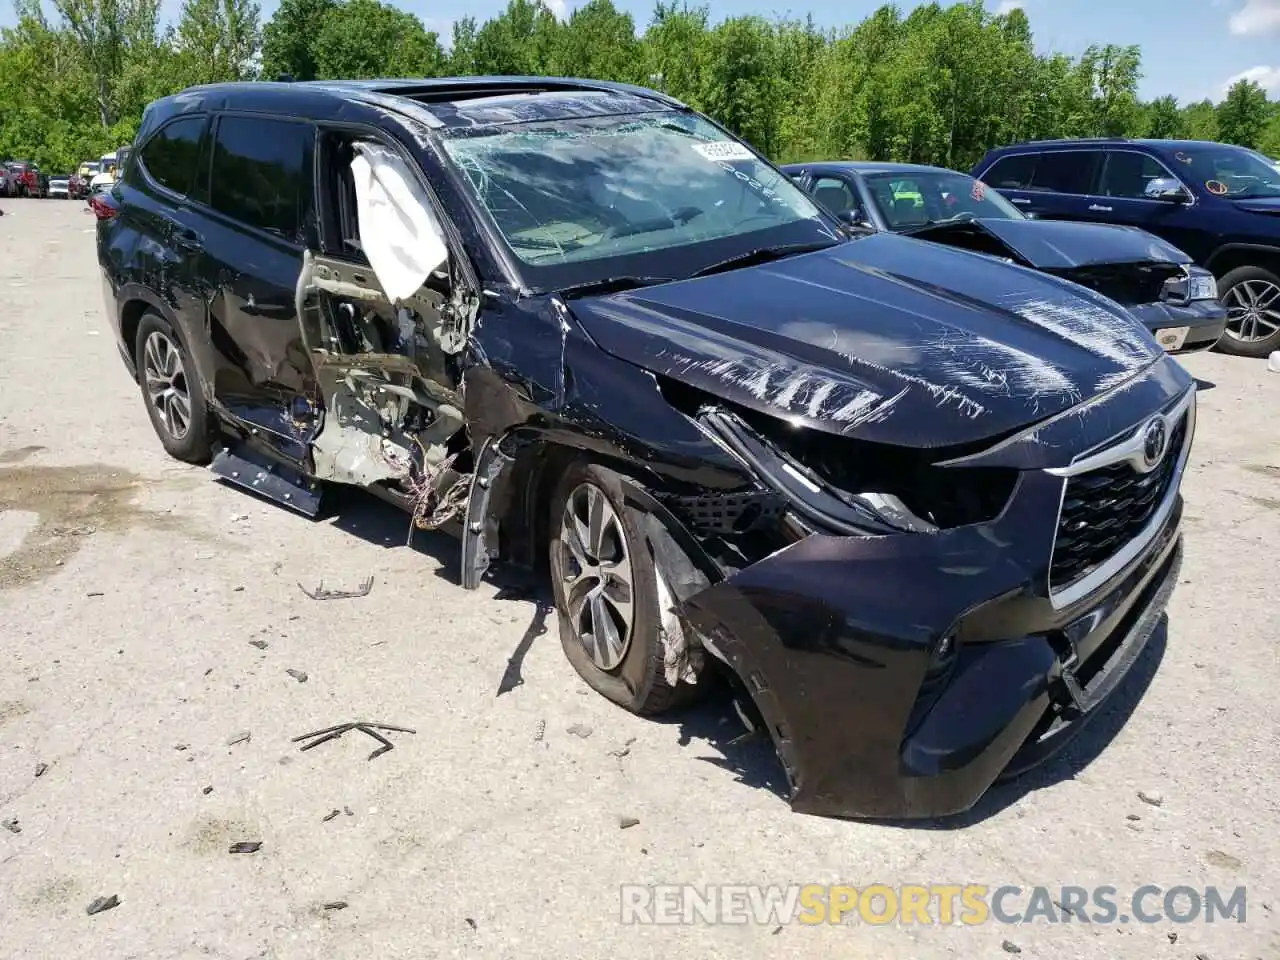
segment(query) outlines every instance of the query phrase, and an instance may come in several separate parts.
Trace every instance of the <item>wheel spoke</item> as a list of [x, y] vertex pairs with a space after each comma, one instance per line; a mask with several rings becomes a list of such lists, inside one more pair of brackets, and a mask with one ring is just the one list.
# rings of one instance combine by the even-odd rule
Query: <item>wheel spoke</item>
[[602, 592], [604, 600], [614, 611], [625, 630], [629, 630], [632, 620], [633, 604], [631, 586], [627, 581], [611, 576], [605, 583]]
[[164, 377], [164, 370], [159, 351], [159, 339], [156, 335], [152, 335], [147, 341], [145, 349], [146, 360], [146, 364], [149, 370], [153, 372], [159, 377]]
[[578, 567], [578, 572], [574, 579], [592, 566], [587, 556], [586, 549], [583, 538], [585, 531], [585, 526], [575, 514], [572, 501], [566, 504], [562, 527], [562, 542]]
[[1270, 331], [1266, 336], [1270, 336], [1280, 329], [1280, 309], [1268, 309], [1260, 312], [1255, 319], [1258, 323], [1267, 326]]
[[176, 425], [176, 431], [175, 436], [184, 436], [190, 423], [190, 401], [187, 395], [175, 389], [170, 398], [170, 405]]
[[154, 374], [148, 369], [145, 374], [147, 388], [152, 400], [158, 404], [161, 398], [170, 388], [169, 382], [165, 379]]
[[597, 652], [602, 655], [608, 669], [620, 663], [623, 653], [623, 638], [619, 632], [618, 627], [608, 607], [602, 589], [592, 594], [590, 599], [592, 630]]
[[587, 549], [590, 556], [597, 561], [603, 559], [603, 546], [608, 518], [606, 514], [607, 507], [604, 496], [594, 487], [588, 487], [587, 499], [588, 503], [588, 530]]
[[1254, 306], [1261, 310], [1266, 310], [1276, 304], [1277, 298], [1280, 298], [1280, 287], [1274, 286], [1270, 284], [1265, 284], [1263, 289], [1255, 299]]
[[166, 341], [165, 346], [165, 355], [166, 371], [171, 378], [175, 378], [181, 373], [181, 365], [180, 358], [176, 349], [171, 342]]

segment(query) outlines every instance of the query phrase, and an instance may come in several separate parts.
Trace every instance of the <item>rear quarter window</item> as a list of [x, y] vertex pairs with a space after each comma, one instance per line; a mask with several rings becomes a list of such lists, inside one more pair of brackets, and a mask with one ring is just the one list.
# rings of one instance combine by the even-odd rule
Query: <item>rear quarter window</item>
[[1083, 151], [1077, 150], [1046, 153], [1040, 156], [1031, 179], [1031, 188], [1036, 190], [1068, 194], [1089, 194], [1094, 192], [1103, 154], [1099, 151]]
[[1030, 187], [1036, 170], [1039, 154], [1017, 154], [1003, 156], [995, 162], [981, 179], [990, 186], [999, 189], [1025, 189]]
[[137, 156], [142, 166], [153, 181], [169, 190], [181, 195], [188, 195], [195, 180], [199, 164], [200, 142], [206, 119], [203, 115], [180, 118], [165, 125], [149, 138]]

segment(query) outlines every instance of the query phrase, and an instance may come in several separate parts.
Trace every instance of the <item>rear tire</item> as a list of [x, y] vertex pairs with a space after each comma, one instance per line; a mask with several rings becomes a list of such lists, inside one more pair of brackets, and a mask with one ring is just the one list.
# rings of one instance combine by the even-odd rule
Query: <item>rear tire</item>
[[1280, 349], [1280, 278], [1270, 271], [1256, 266], [1243, 266], [1230, 271], [1219, 280], [1220, 300], [1228, 310], [1227, 328], [1215, 346], [1219, 351], [1233, 355], [1255, 358], [1265, 358], [1274, 350]]
[[562, 647], [567, 658], [584, 681], [603, 696], [636, 714], [653, 715], [685, 702], [701, 690], [686, 684], [670, 685], [666, 682], [656, 568], [642, 526], [643, 514], [625, 503], [620, 475], [594, 464], [577, 460], [566, 469], [551, 500], [549, 559]]
[[140, 320], [135, 345], [135, 357], [144, 404], [158, 437], [168, 454], [178, 460], [197, 465], [207, 464], [211, 458], [213, 433], [208, 407], [196, 368], [180, 338], [169, 323], [157, 313], [148, 310]]

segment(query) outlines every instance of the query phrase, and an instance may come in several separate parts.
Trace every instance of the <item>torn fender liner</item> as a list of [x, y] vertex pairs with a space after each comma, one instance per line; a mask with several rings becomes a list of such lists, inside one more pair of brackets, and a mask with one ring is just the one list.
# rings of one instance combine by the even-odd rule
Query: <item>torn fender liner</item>
[[447, 248], [426, 193], [400, 156], [386, 146], [358, 141], [354, 146], [357, 152], [351, 164], [356, 194], [361, 245], [383, 289], [395, 303], [414, 295], [432, 272], [440, 268], [447, 260]]

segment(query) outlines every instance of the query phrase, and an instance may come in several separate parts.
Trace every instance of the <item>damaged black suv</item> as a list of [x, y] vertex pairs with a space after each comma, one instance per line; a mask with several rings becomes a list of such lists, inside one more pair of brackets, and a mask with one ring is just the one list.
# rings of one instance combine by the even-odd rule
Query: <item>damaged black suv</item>
[[920, 817], [964, 811], [997, 779], [1046, 758], [1117, 685], [1162, 616], [1181, 563], [1180, 485], [1195, 429], [1195, 381], [1118, 305], [1083, 287], [986, 256], [887, 233], [854, 239], [775, 167], [714, 123], [661, 93], [604, 82], [510, 77], [449, 80], [233, 84], [194, 88], [150, 105], [120, 182], [97, 201], [99, 257], [120, 348], [166, 451], [311, 516], [327, 483], [360, 485], [406, 509], [415, 528], [452, 527], [461, 538], [461, 584], [474, 589], [493, 560], [550, 569], [566, 657], [593, 688], [631, 711], [650, 714], [686, 699], [718, 664], [738, 688], [747, 718], [765, 726], [788, 773], [794, 809], [833, 816]]

